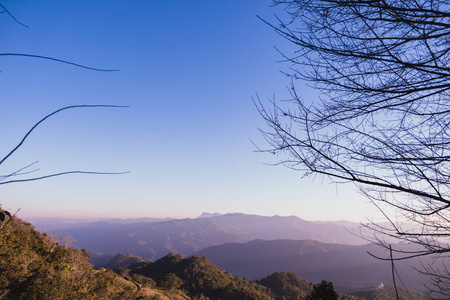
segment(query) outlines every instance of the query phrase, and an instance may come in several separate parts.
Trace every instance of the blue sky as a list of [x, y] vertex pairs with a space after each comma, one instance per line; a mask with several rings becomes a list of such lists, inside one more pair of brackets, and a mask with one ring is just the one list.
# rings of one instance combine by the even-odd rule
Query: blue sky
[[[271, 7], [272, 2], [259, 0], [201, 1], [1, 1], [18, 20], [30, 27], [24, 28], [4, 14], [0, 14], [0, 53], [23, 53], [50, 56], [97, 68], [120, 69], [120, 72], [96, 72], [43, 60], [15, 57], [0, 57], [1, 142], [0, 151], [5, 155], [36, 121], [52, 111], [68, 105], [81, 104], [110, 104], [131, 106], [123, 109], [80, 109], [67, 111], [52, 118], [39, 127], [14, 156], [1, 166], [3, 175], [38, 160], [40, 171], [34, 175], [71, 170], [104, 171], [132, 171], [127, 175], [107, 176], [71, 175], [42, 181], [1, 186], [0, 193], [2, 207], [13, 212], [20, 208], [20, 215], [26, 217], [183, 217], [195, 217], [204, 211], [225, 213], [238, 212], [268, 215], [296, 215], [307, 220], [364, 220], [364, 216], [371, 216], [374, 209], [350, 186], [330, 184], [325, 178], [301, 178], [301, 174], [280, 166], [269, 166], [283, 158], [257, 152], [250, 140], [265, 147], [257, 128], [266, 128], [252, 102], [252, 96], [259, 95], [262, 99], [287, 97], [286, 86], [290, 81], [279, 71], [288, 69], [289, 65], [278, 62], [281, 58], [274, 46], [291, 53], [294, 49], [256, 16], [275, 22], [274, 14], [282, 14], [280, 8]], [[314, 99], [314, 91], [304, 89], [304, 97]]]

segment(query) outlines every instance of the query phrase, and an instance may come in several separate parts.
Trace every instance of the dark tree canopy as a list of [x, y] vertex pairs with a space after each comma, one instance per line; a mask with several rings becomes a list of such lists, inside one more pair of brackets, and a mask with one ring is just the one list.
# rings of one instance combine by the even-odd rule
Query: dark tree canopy
[[306, 300], [338, 300], [339, 298], [338, 294], [334, 291], [333, 283], [322, 280], [320, 284], [314, 285], [312, 292], [306, 297]]
[[[278, 33], [297, 46], [296, 52], [291, 55], [283, 53], [290, 66], [290, 71], [285, 73], [292, 79], [290, 104], [273, 103], [271, 111], [258, 102], [259, 111], [272, 129], [262, 132], [272, 148], [266, 150], [284, 155], [283, 164], [307, 174], [323, 174], [338, 182], [353, 182], [385, 215], [393, 226], [381, 227], [375, 224], [369, 225], [375, 232], [418, 244], [421, 249], [402, 255], [409, 257], [450, 252], [450, 248], [445, 240], [450, 234], [450, 129], [450, 5], [450, 1], [419, 0], [415, 1], [379, 0], [347, 1], [343, 0], [327, 1], [291, 0], [273, 2], [284, 7], [287, 15], [279, 18], [279, 24], [270, 24]], [[308, 83], [320, 93], [319, 100], [302, 99], [302, 91], [295, 88], [297, 79]], [[389, 213], [394, 211], [401, 221], [414, 222], [419, 230], [405, 231]], [[450, 292], [450, 277], [446, 271], [447, 276], [437, 276], [445, 281], [436, 282], [436, 289]], [[427, 273], [437, 273], [431, 265]], [[377, 235], [378, 242], [384, 243]], [[386, 209], [386, 204], [394, 209]]]

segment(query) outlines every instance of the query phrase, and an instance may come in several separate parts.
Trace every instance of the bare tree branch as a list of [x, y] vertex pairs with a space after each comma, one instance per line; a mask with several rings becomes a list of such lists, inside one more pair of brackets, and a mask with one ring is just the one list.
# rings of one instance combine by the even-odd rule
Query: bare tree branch
[[46, 56], [36, 55], [31, 54], [15, 53], [0, 53], [0, 56], [15, 56], [20, 57], [35, 58], [54, 61], [57, 62], [67, 64], [86, 69], [96, 71], [107, 72], [111, 72], [120, 71], [117, 69], [100, 69], [87, 66], [75, 63], [65, 60], [55, 58]]
[[[13, 179], [6, 181], [3, 180], [15, 177], [32, 174], [40, 169], [26, 170], [37, 163], [37, 161], [6, 175], [0, 175], [0, 185], [25, 182], [34, 181], [70, 174], [88, 174], [101, 175], [124, 174], [130, 172], [104, 172], [82, 171], [68, 171], [49, 174], [41, 176], [31, 177], [19, 179]], [[0, 166], [8, 159], [19, 149], [20, 149], [31, 133], [42, 123], [52, 116], [66, 110], [78, 108], [112, 108], [127, 107], [129, 106], [107, 105], [74, 105], [61, 108], [49, 114], [40, 120], [27, 132], [18, 145], [13, 148], [10, 152], [0, 159]], [[42, 59], [53, 61], [60, 63], [72, 65], [77, 67], [95, 71], [110, 72], [119, 70], [115, 69], [98, 69], [64, 60], [46, 56], [32, 54], [14, 53], [0, 53], [0, 56], [11, 56]], [[7, 211], [0, 209], [0, 220], [1, 224], [0, 229], [1, 230], [8, 224], [11, 219], [11, 214]], [[5, 13], [17, 23], [28, 28], [27, 26], [16, 19], [4, 5], [0, 4], [0, 14]], [[9, 217], [6, 223], [3, 223], [6, 217]]]
[[17, 146], [16, 146], [6, 155], [0, 160], [0, 165], [5, 161], [15, 152], [22, 146], [25, 141], [29, 136], [39, 125], [52, 116], [66, 110], [78, 108], [97, 108], [101, 107], [106, 108], [125, 108], [129, 106], [107, 105], [73, 105], [71, 106], [67, 106], [59, 109], [49, 114], [36, 123], [25, 135], [22, 139]]
[[8, 184], [13, 183], [20, 183], [33, 181], [45, 179], [49, 178], [54, 177], [71, 174], [80, 174], [101, 175], [118, 175], [130, 173], [129, 171], [121, 172], [102, 172], [82, 171], [69, 171], [65, 172], [55, 173], [38, 177], [22, 179], [13, 180], [2, 182], [0, 182], [0, 185]]
[[[276, 19], [279, 24], [268, 24], [279, 34], [296, 46], [295, 53], [281, 55], [290, 66], [286, 73], [291, 79], [290, 100], [281, 102], [270, 101], [267, 105], [258, 100], [254, 103], [270, 129], [261, 131], [270, 147], [260, 151], [280, 154], [283, 159], [280, 163], [305, 175], [318, 174], [326, 176], [337, 182], [351, 182], [379, 208], [389, 222], [387, 226], [371, 223], [364, 225], [374, 233], [373, 241], [389, 249], [389, 245], [379, 237], [397, 238], [401, 242], [417, 245], [418, 251], [391, 250], [399, 255], [393, 260], [432, 255], [442, 256], [450, 251], [450, 121], [450, 2], [442, 0], [422, 0], [418, 1], [400, 0], [364, 0], [360, 1], [342, 0], [274, 0], [275, 4], [283, 7], [286, 14]], [[319, 101], [303, 100], [295, 83], [301, 79], [319, 92]], [[404, 229], [390, 216], [393, 212], [399, 220], [415, 224], [414, 228]]]
[[28, 28], [29, 28], [28, 26], [21, 22], [16, 19], [10, 12], [4, 5], [0, 4], [0, 8], [4, 10], [2, 11], [0, 11], [0, 13], [5, 13], [17, 23], [22, 26]]

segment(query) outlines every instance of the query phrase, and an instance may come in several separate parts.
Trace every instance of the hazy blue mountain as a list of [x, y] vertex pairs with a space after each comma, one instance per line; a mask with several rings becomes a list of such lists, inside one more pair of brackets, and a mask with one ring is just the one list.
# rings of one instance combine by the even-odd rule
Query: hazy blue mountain
[[101, 252], [93, 250], [89, 251], [88, 250], [89, 258], [89, 262], [96, 268], [103, 267], [109, 263], [115, 256], [113, 255], [106, 255]]
[[218, 212], [214, 213], [203, 212], [200, 216], [197, 217], [200, 218], [209, 218], [214, 217], [221, 216], [224, 214], [216, 213]]
[[343, 221], [327, 222], [319, 222], [307, 221], [294, 216], [282, 217], [284, 216], [271, 216], [271, 217], [255, 215], [250, 215], [238, 213], [228, 214], [213, 217], [214, 220], [237, 228], [253, 236], [257, 239], [271, 240], [278, 239], [289, 239], [298, 240], [311, 239], [329, 243], [335, 243], [357, 245], [367, 244], [367, 241], [363, 240], [358, 234], [359, 223]]
[[[323, 279], [333, 282], [336, 286], [343, 285], [371, 286], [382, 282], [389, 285], [392, 281], [392, 275], [389, 261], [381, 261], [369, 256], [367, 251], [387, 258], [385, 250], [373, 245], [348, 245], [324, 243], [312, 240], [275, 240], [271, 241], [255, 240], [245, 243], [231, 243], [205, 248], [195, 253], [195, 255], [204, 256], [214, 264], [237, 276], [253, 280], [258, 279], [278, 271], [287, 271], [292, 272], [309, 281], [319, 282]], [[407, 288], [418, 290], [424, 290], [423, 282], [427, 279], [412, 268], [413, 261], [407, 260], [394, 263]], [[415, 262], [416, 266], [420, 266], [418, 262]]]
[[203, 218], [201, 219], [190, 219], [155, 222], [151, 223], [147, 222], [124, 224], [113, 223], [109, 224], [101, 223], [97, 223], [86, 226], [75, 228], [62, 229], [57, 232], [59, 236], [64, 236], [69, 235], [78, 241], [75, 246], [91, 251], [98, 251], [106, 255], [115, 255], [119, 253], [131, 253], [155, 260], [165, 255], [170, 252], [188, 255], [203, 248], [230, 242], [246, 242], [255, 238], [232, 226], [218, 222], [210, 218]]
[[[297, 240], [312, 239], [330, 243], [353, 244], [362, 244], [366, 242], [352, 232], [357, 232], [358, 223], [344, 222], [345, 226], [340, 222], [314, 222], [306, 221], [294, 216], [288, 217], [275, 216], [271, 217], [241, 214], [209, 214], [205, 213], [198, 219], [182, 219], [163, 221], [158, 219], [148, 218], [120, 220], [114, 219], [102, 220], [93, 222], [67, 223], [56, 222], [49, 232], [54, 232], [61, 237], [71, 235], [77, 242], [76, 246], [87, 250], [100, 252], [108, 256], [113, 256], [119, 253], [131, 253], [155, 260], [171, 252], [189, 255], [206, 247], [233, 242], [246, 242], [256, 239], [272, 240], [277, 239], [292, 239]], [[35, 226], [42, 231], [47, 231], [48, 225], [42, 220]]]
[[62, 229], [72, 228], [87, 227], [94, 227], [109, 226], [115, 224], [149, 223], [165, 221], [172, 220], [172, 218], [157, 218], [146, 217], [142, 218], [127, 219], [109, 218], [93, 218], [87, 219], [65, 218], [26, 218], [25, 220], [29, 222], [39, 230], [48, 233], [53, 232], [57, 232]]
[[32, 224], [36, 227], [39, 231], [48, 233], [53, 232], [62, 228], [70, 228], [84, 226], [91, 223], [97, 222], [103, 220], [100, 218], [81, 219], [65, 218], [24, 218], [24, 220]]

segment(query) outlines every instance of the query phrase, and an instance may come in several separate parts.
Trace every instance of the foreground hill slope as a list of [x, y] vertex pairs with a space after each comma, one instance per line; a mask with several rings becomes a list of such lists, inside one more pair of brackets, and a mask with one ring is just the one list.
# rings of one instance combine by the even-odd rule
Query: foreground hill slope
[[124, 299], [122, 297], [134, 292], [134, 286], [122, 283], [116, 286], [112, 284], [119, 277], [111, 272], [97, 272], [92, 269], [88, 261], [87, 253], [83, 250], [75, 250], [61, 243], [54, 242], [48, 235], [39, 233], [29, 224], [13, 216], [5, 226], [3, 222], [0, 232], [0, 299]]

